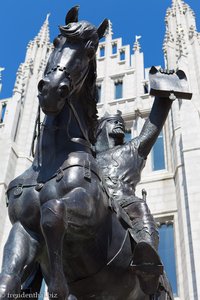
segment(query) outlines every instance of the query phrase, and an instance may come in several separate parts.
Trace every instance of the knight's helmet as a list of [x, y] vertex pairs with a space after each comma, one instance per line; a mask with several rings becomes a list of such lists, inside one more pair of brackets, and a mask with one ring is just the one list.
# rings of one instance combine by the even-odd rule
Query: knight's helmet
[[122, 112], [120, 110], [116, 110], [118, 111], [114, 114], [109, 114], [108, 112], [104, 112], [106, 113], [98, 120], [98, 124], [96, 130], [96, 137], [98, 137], [98, 136], [102, 130], [107, 121], [112, 120], [116, 120], [114, 119], [119, 120], [125, 127], [125, 125], [124, 121], [122, 117]]
[[122, 112], [118, 110], [117, 111], [115, 114], [111, 114], [107, 112], [98, 120], [98, 124], [96, 128], [96, 151], [99, 152], [104, 151], [109, 143], [109, 138], [108, 133], [106, 129], [106, 123], [111, 120], [117, 120], [124, 125], [125, 128], [125, 123], [122, 117]]

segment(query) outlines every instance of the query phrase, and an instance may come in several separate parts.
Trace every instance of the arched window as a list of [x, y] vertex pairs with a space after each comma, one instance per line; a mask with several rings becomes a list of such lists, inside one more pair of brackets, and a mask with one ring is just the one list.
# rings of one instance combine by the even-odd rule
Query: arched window
[[119, 99], [123, 97], [123, 82], [122, 81], [118, 81], [114, 83], [115, 87], [115, 99]]
[[100, 57], [104, 57], [105, 55], [105, 48], [106, 47], [102, 46], [100, 48]]
[[162, 261], [169, 280], [172, 287], [173, 292], [174, 296], [177, 296], [177, 288], [176, 267], [175, 253], [174, 240], [174, 231], [173, 222], [171, 221], [169, 222], [161, 223], [159, 226], [159, 234], [160, 236], [159, 247], [158, 251]]
[[97, 103], [100, 103], [101, 102], [102, 90], [102, 85], [101, 84], [97, 84]]
[[144, 94], [148, 94], [149, 92], [149, 87], [147, 81], [144, 85]]
[[131, 129], [127, 129], [126, 128], [125, 133], [124, 141], [127, 142], [131, 141], [132, 137], [131, 133]]
[[114, 43], [112, 45], [112, 54], [116, 54], [117, 52], [117, 45], [118, 44]]
[[156, 171], [165, 169], [165, 161], [164, 148], [164, 144], [163, 131], [161, 131], [158, 137], [156, 142], [153, 147], [152, 152], [152, 167], [153, 171]]
[[120, 52], [120, 61], [124, 61], [125, 59], [125, 52], [126, 51], [122, 50]]

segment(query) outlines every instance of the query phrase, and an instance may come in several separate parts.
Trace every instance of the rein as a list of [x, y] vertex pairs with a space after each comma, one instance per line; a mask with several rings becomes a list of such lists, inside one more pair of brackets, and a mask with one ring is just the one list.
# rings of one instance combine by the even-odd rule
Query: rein
[[[82, 133], [85, 140], [89, 146], [92, 151], [93, 151], [93, 147], [89, 140], [88, 136], [86, 135], [82, 126], [82, 124], [76, 110], [70, 100], [68, 100], [68, 102], [66, 103], [68, 103], [70, 108], [73, 113], [76, 120], [79, 126], [81, 133]], [[77, 139], [75, 138], [70, 139], [73, 141], [73, 139]]]
[[[77, 143], [79, 143], [87, 147], [94, 153], [95, 149], [93, 145], [91, 144], [89, 139], [86, 133], [85, 132], [78, 114], [76, 110], [70, 100], [68, 98], [67, 102], [77, 122], [84, 139], [75, 137], [68, 139], [71, 141]], [[47, 128], [48, 128], [43, 122], [42, 124], [40, 119], [41, 111], [40, 105], [38, 105], [38, 109], [37, 116], [34, 129], [33, 138], [31, 146], [31, 153], [34, 158], [35, 154], [35, 142], [37, 138], [37, 142], [38, 141], [40, 136], [41, 130], [41, 125]], [[58, 70], [62, 72], [65, 72], [65, 76], [69, 79], [71, 88], [72, 86], [72, 82], [70, 74], [66, 71], [66, 67], [65, 66], [63, 67], [59, 65], [50, 69], [45, 75], [46, 76], [53, 72], [57, 71]], [[81, 81], [84, 81], [87, 76], [89, 72], [89, 65], [88, 67], [76, 84], [76, 86], [72, 88], [72, 89], [69, 96], [71, 96], [79, 85]], [[58, 130], [62, 129], [64, 130], [66, 129], [58, 126], [54, 126], [50, 128], [54, 130]], [[38, 149], [38, 158], [40, 161], [40, 149]]]
[[[94, 152], [94, 148], [89, 139], [87, 135], [86, 135], [81, 122], [78, 114], [76, 110], [71, 102], [69, 98], [68, 98], [67, 102], [77, 122], [84, 139], [78, 138], [71, 138], [71, 141], [76, 142], [88, 147]], [[66, 71], [66, 67], [63, 67], [59, 65], [56, 66], [46, 73], [49, 74], [52, 72], [56, 72], [54, 71], [58, 70], [65, 73], [70, 82], [70, 86], [72, 86], [72, 82], [70, 74], [67, 72]], [[79, 80], [76, 84], [76, 85], [72, 90], [70, 93], [69, 97], [74, 93], [77, 87], [78, 85], [79, 87], [80, 82], [84, 81], [87, 76], [89, 72], [89, 65], [88, 67]], [[85, 138], [85, 142], [84, 140]]]
[[[38, 111], [34, 129], [33, 138], [31, 146], [31, 153], [34, 159], [35, 155], [35, 148], [36, 138], [38, 142], [40, 136], [41, 130], [41, 126], [42, 126], [47, 129], [52, 130], [66, 130], [66, 128], [58, 126], [54, 126], [50, 127], [46, 125], [42, 122], [40, 122], [40, 117], [41, 109], [39, 105], [38, 107]], [[94, 147], [84, 133], [81, 122], [75, 109], [71, 103], [70, 108], [73, 112], [81, 131], [85, 139], [73, 137], [74, 138], [69, 138], [69, 142], [70, 141], [81, 144], [86, 147], [87, 147], [93, 152], [95, 152], [95, 148]], [[38, 159], [40, 159], [40, 147], [38, 150]]]
[[[31, 153], [34, 158], [35, 154], [35, 146], [36, 138], [38, 142], [40, 136], [41, 130], [41, 126], [43, 126], [45, 128], [52, 130], [66, 130], [64, 127], [56, 126], [49, 127], [42, 122], [42, 124], [40, 120], [42, 119], [40, 117], [41, 113], [41, 109], [39, 104], [38, 109], [37, 116], [34, 129], [33, 138], [31, 146]], [[82, 124], [76, 110], [75, 109], [71, 102], [71, 101], [68, 100], [68, 103], [70, 108], [73, 113], [76, 120], [83, 135], [84, 139], [74, 137], [69, 139], [69, 141], [82, 144], [84, 146], [88, 147], [93, 153], [95, 152], [95, 148], [94, 147], [90, 142], [87, 136], [84, 131]], [[40, 149], [38, 149], [38, 158], [40, 161]]]
[[[38, 141], [40, 134], [41, 130], [40, 125], [41, 125], [40, 116], [41, 112], [40, 109], [40, 105], [38, 105], [37, 117], [35, 123], [34, 131], [33, 136], [31, 147], [31, 153], [34, 158], [35, 154], [35, 143], [37, 137], [37, 141]], [[40, 156], [39, 152], [38, 155]]]

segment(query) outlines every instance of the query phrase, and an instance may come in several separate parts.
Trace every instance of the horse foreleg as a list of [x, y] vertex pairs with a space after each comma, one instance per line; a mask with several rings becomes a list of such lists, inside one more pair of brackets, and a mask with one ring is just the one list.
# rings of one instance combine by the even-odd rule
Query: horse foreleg
[[64, 202], [60, 200], [51, 200], [42, 205], [41, 212], [41, 226], [46, 243], [48, 251], [50, 267], [50, 279], [48, 283], [48, 290], [50, 299], [54, 299], [63, 300], [68, 298], [69, 292], [66, 280], [64, 275], [63, 268], [62, 259], [63, 239], [67, 228], [67, 224], [65, 224], [66, 214]]
[[21, 280], [23, 273], [24, 267], [30, 264], [34, 261], [39, 247], [39, 243], [33, 238], [29, 234], [21, 224], [22, 223], [16, 222], [13, 226], [11, 230], [7, 241], [5, 245], [4, 250], [2, 266], [2, 271], [0, 274], [0, 299], [13, 299], [17, 297], [16, 295], [20, 293], [21, 287]]

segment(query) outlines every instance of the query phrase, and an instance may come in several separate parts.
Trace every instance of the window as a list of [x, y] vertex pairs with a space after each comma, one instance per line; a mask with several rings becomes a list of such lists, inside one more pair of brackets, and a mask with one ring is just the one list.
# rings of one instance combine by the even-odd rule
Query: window
[[127, 142], [131, 141], [132, 137], [131, 133], [131, 129], [127, 129], [126, 128], [125, 133], [124, 141]]
[[19, 114], [16, 126], [14, 137], [14, 141], [16, 141], [18, 130], [21, 117], [21, 112], [19, 112]]
[[177, 296], [177, 288], [176, 267], [175, 255], [174, 240], [174, 232], [173, 223], [172, 221], [170, 222], [164, 222], [166, 223], [160, 225], [159, 228], [159, 232], [160, 238], [159, 247], [158, 251], [165, 268], [168, 277], [171, 284], [174, 295], [175, 296]]
[[119, 99], [123, 97], [123, 85], [122, 81], [117, 81], [119, 82], [115, 82], [115, 99]]
[[163, 131], [161, 131], [157, 139], [157, 140], [154, 145], [152, 151], [152, 165], [153, 171], [161, 170], [165, 169], [165, 163], [164, 146]]
[[126, 51], [122, 50], [120, 52], [120, 61], [126, 60], [125, 59], [125, 52]]
[[145, 83], [144, 86], [144, 94], [148, 94], [149, 90], [148, 83]]
[[101, 84], [98, 84], [97, 87], [97, 103], [100, 103], [101, 102], [101, 98], [102, 88]]
[[104, 57], [105, 55], [105, 48], [106, 47], [102, 46], [100, 48], [100, 57]]
[[117, 52], [117, 44], [115, 43], [113, 44], [112, 45], [112, 54], [116, 54]]
[[[0, 123], [3, 123], [6, 109], [6, 103], [4, 103], [3, 102], [2, 107], [0, 118]], [[1, 104], [0, 103], [0, 105], [1, 105]]]

